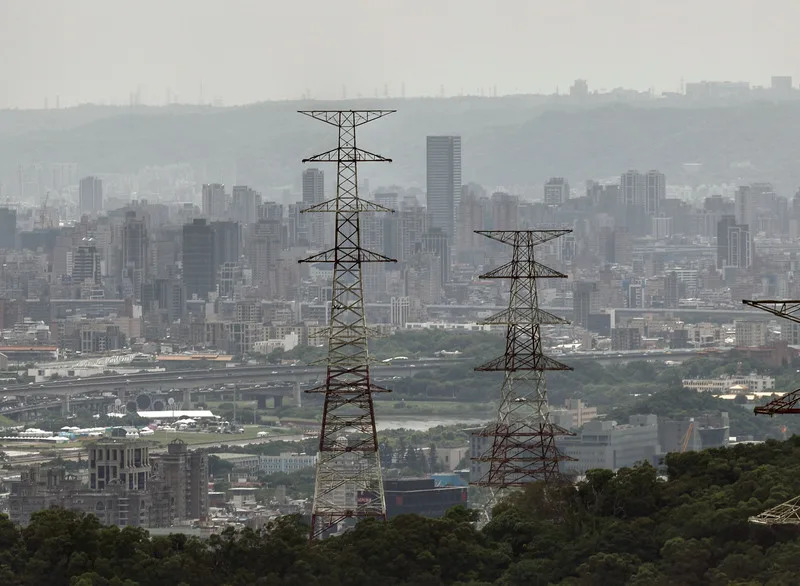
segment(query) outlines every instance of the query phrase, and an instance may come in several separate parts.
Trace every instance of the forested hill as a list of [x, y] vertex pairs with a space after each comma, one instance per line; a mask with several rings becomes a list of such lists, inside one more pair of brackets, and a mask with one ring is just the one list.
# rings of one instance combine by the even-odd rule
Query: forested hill
[[404, 515], [384, 524], [367, 521], [348, 534], [308, 546], [307, 529], [296, 516], [281, 519], [264, 532], [227, 533], [204, 540], [175, 535], [150, 539], [143, 529], [100, 527], [93, 517], [79, 517], [57, 509], [40, 512], [24, 530], [0, 517], [0, 583], [7, 585], [95, 586], [106, 585], [268, 585], [272, 586], [405, 585], [603, 585], [796, 585], [800, 574], [800, 528], [771, 528], [747, 523], [748, 517], [800, 493], [800, 437], [786, 441], [668, 456], [666, 479], [660, 478], [653, 467], [642, 466], [618, 472], [592, 471], [577, 487], [565, 486], [544, 496], [542, 485], [533, 485], [497, 506], [492, 521], [481, 530], [474, 529], [468, 509], [455, 508], [439, 521]]
[[[296, 110], [330, 107], [359, 108], [397, 108], [398, 113], [362, 129], [361, 144], [395, 159], [394, 165], [384, 165], [372, 176], [375, 183], [425, 186], [425, 136], [429, 134], [460, 134], [463, 138], [463, 179], [489, 185], [540, 185], [548, 176], [563, 175], [577, 184], [586, 178], [612, 177], [630, 168], [660, 168], [672, 182], [748, 181], [767, 180], [775, 182], [785, 195], [792, 195], [800, 179], [796, 153], [800, 152], [800, 103], [754, 103], [705, 107], [650, 101], [643, 105], [617, 104], [580, 107], [535, 97], [355, 100], [344, 102], [272, 102], [229, 108], [186, 106], [123, 108], [88, 106], [62, 110], [0, 111], [0, 176], [11, 187], [19, 162], [78, 162], [80, 174], [136, 171], [146, 166], [189, 162], [197, 171], [199, 181], [236, 181], [250, 184], [267, 193], [281, 186], [299, 183], [300, 158], [331, 147], [331, 129], [296, 114]], [[685, 176], [682, 163], [703, 163], [698, 176]]]

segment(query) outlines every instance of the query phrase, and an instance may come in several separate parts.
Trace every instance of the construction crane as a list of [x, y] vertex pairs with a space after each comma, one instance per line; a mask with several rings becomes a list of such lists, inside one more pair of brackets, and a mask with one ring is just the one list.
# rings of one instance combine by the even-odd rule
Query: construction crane
[[[748, 522], [764, 525], [800, 525], [800, 495], [750, 518]], [[800, 300], [743, 300], [744, 304], [763, 310], [773, 315], [800, 324]], [[755, 407], [753, 412], [757, 415], [763, 414], [771, 416], [778, 414], [800, 414], [800, 408], [800, 388], [772, 400], [765, 405]], [[784, 436], [786, 431], [785, 425], [782, 429]]]
[[695, 420], [691, 419], [686, 434], [685, 434], [682, 442], [681, 453], [686, 453], [690, 439], [694, 430], [694, 421]]

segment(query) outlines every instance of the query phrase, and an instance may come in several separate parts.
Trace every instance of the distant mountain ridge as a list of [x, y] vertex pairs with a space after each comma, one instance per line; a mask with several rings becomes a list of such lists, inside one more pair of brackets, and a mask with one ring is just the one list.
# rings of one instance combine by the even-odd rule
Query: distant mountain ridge
[[[220, 181], [220, 175], [234, 167], [237, 181], [266, 191], [281, 186], [299, 186], [300, 158], [334, 147], [336, 138], [333, 129], [296, 114], [296, 110], [334, 107], [397, 109], [395, 114], [361, 128], [359, 136], [361, 146], [392, 158], [395, 163], [364, 171], [380, 185], [395, 183], [425, 187], [425, 136], [431, 134], [461, 134], [464, 182], [475, 181], [486, 185], [539, 186], [550, 176], [565, 176], [576, 187], [587, 178], [613, 177], [628, 169], [661, 169], [670, 181], [729, 182], [773, 181], [784, 196], [791, 196], [800, 184], [800, 102], [774, 103], [761, 102], [719, 107], [662, 106], [658, 103], [579, 106], [549, 102], [535, 97], [353, 100], [344, 102], [270, 102], [231, 108], [184, 106], [124, 108], [89, 106], [63, 110], [0, 111], [0, 175], [8, 193], [16, 190], [14, 180], [17, 164], [35, 162], [77, 162], [81, 174], [134, 172], [146, 166], [188, 163], [197, 168], [199, 181]], [[703, 163], [697, 177], [687, 178], [682, 163]]]

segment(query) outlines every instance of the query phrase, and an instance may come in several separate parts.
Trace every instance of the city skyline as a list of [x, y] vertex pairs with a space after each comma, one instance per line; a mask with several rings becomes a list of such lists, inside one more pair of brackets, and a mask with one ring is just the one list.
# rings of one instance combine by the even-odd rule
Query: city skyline
[[[6, 3], [0, 14], [0, 50], [15, 57], [0, 66], [0, 108], [50, 108], [91, 102], [117, 104], [218, 103], [231, 105], [298, 98], [338, 99], [343, 97], [493, 95], [566, 92], [575, 78], [589, 79], [591, 89], [634, 88], [639, 90], [678, 91], [684, 82], [718, 79], [768, 86], [772, 75], [800, 76], [800, 51], [793, 42], [792, 22], [800, 15], [800, 4], [786, 0], [772, 2], [768, 9], [753, 0], [695, 2], [642, 0], [633, 8], [622, 0], [609, 0], [602, 3], [573, 0], [552, 5], [514, 0], [493, 4], [474, 2], [424, 2], [374, 4], [353, 0], [334, 5], [315, 2], [313, 27], [308, 29], [307, 6], [228, 2], [224, 11], [211, 4], [175, 0], [167, 5], [146, 0], [133, 7], [117, 2], [85, 1], [68, 5], [52, 0], [38, 0], [24, 3]], [[358, 55], [360, 67], [344, 69], [318, 58], [332, 47]], [[224, 44], [205, 42], [227, 28], [237, 31]], [[610, 35], [623, 21], [630, 34]], [[543, 26], [546, 22], [569, 22], [569, 28]], [[359, 34], [342, 35], [354, 22]], [[44, 11], [53, 18], [39, 18]]]

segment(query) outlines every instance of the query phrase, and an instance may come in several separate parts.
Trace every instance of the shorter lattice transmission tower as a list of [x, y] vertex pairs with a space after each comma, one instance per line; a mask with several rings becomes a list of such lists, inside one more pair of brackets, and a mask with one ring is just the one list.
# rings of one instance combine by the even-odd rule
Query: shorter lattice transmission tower
[[479, 455], [473, 458], [473, 484], [489, 488], [495, 497], [500, 490], [512, 487], [519, 487], [534, 481], [554, 482], [560, 479], [559, 462], [571, 459], [560, 452], [555, 443], [556, 436], [572, 434], [550, 421], [545, 371], [572, 369], [543, 354], [541, 326], [568, 323], [561, 318], [539, 308], [536, 280], [543, 278], [567, 278], [564, 274], [538, 263], [534, 257], [534, 247], [565, 234], [572, 230], [541, 230], [536, 231], [477, 231], [477, 233], [513, 247], [512, 261], [481, 276], [486, 279], [511, 279], [510, 295], [507, 309], [483, 321], [484, 324], [506, 325], [506, 342], [504, 355], [474, 369], [478, 371], [504, 371], [504, 376], [496, 419], [474, 435], [473, 442], [477, 442]]
[[365, 212], [389, 212], [394, 211], [358, 197], [357, 163], [362, 162], [387, 162], [391, 160], [356, 147], [356, 128], [393, 112], [389, 110], [302, 111], [301, 113], [338, 128], [338, 147], [307, 159], [302, 162], [335, 162], [337, 166], [337, 189], [335, 198], [312, 206], [303, 212], [330, 212], [335, 214], [335, 243], [333, 248], [301, 261], [309, 263], [333, 263], [333, 274], [328, 341], [327, 371], [324, 385], [307, 392], [324, 393], [324, 399], [312, 514], [311, 540], [321, 538], [345, 529], [359, 519], [368, 518], [386, 519], [386, 510], [381, 473], [372, 393], [388, 391], [372, 383], [369, 364], [361, 266], [365, 262], [394, 262], [394, 260], [361, 247], [359, 214]]

